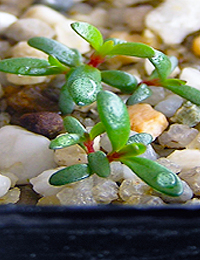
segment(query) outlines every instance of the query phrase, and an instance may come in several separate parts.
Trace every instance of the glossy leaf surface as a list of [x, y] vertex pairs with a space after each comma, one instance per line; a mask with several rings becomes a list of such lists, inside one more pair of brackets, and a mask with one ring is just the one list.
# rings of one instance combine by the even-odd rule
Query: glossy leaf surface
[[132, 93], [136, 87], [137, 86], [137, 82], [136, 78], [132, 75], [128, 73], [123, 71], [113, 70], [106, 70], [101, 72], [102, 80], [104, 82], [111, 86], [112, 86], [119, 89], [124, 93]]
[[126, 107], [122, 100], [116, 95], [114, 93], [107, 91], [102, 91], [97, 94], [97, 107], [101, 121], [103, 124], [105, 128], [112, 145], [113, 150], [118, 150], [122, 148], [126, 143], [129, 137], [130, 129], [130, 122], [128, 112]]
[[110, 174], [110, 165], [105, 153], [102, 152], [102, 151], [98, 151], [93, 153], [88, 154], [88, 164], [91, 169], [92, 172], [97, 174], [100, 177], [108, 177]]
[[183, 187], [182, 182], [177, 175], [172, 172], [163, 166], [159, 164], [154, 161], [144, 158], [138, 157], [134, 157], [132, 158], [123, 158], [122, 157], [121, 162], [125, 164], [136, 174], [145, 182], [149, 185], [154, 189], [170, 196], [177, 196], [181, 195], [183, 191]]
[[147, 45], [142, 43], [128, 42], [122, 42], [124, 43], [116, 44], [113, 48], [109, 53], [109, 55], [122, 55], [133, 56], [143, 58], [150, 58], [154, 56], [155, 54], [155, 53], [154, 49]]
[[144, 100], [148, 98], [148, 97], [152, 95], [152, 92], [150, 88], [145, 84], [140, 84], [134, 91], [133, 93], [128, 99], [126, 103], [127, 105], [131, 105], [139, 103]]
[[62, 113], [62, 114], [66, 115], [67, 114], [71, 114], [74, 109], [75, 105], [75, 104], [70, 94], [69, 93], [67, 86], [67, 83], [63, 85], [60, 92], [59, 99], [59, 107]]
[[40, 50], [46, 53], [47, 54], [52, 55], [62, 63], [70, 67], [77, 66], [81, 64], [82, 62], [81, 58], [82, 59], [81, 55], [77, 50], [69, 48], [63, 44], [58, 42], [58, 41], [44, 37], [35, 37], [28, 40], [28, 43], [30, 46]]
[[49, 62], [45, 60], [41, 59], [33, 58], [25, 58], [21, 57], [23, 58], [13, 58], [2, 60], [0, 62], [0, 71], [13, 74], [29, 76], [42, 76], [47, 75], [60, 74], [64, 72], [63, 68], [58, 67], [54, 66], [51, 66]]
[[146, 146], [144, 144], [140, 143], [132, 143], [125, 145], [122, 149], [117, 152], [120, 154], [120, 158], [126, 158], [136, 156], [143, 154], [146, 150]]
[[102, 46], [103, 42], [103, 38], [101, 33], [97, 28], [92, 25], [85, 22], [75, 22], [71, 24], [71, 26], [76, 33], [77, 33], [84, 39], [88, 42], [89, 42], [92, 47], [96, 50], [98, 51], [101, 46]]
[[147, 133], [139, 133], [137, 134], [136, 134], [132, 136], [129, 137], [127, 144], [134, 143], [141, 143], [145, 145], [146, 145], [150, 144], [153, 140], [153, 139], [152, 135], [151, 135]]
[[65, 128], [68, 133], [74, 133], [79, 135], [82, 136], [86, 133], [87, 133], [87, 131], [85, 127], [74, 117], [70, 116], [66, 116], [63, 120], [63, 124]]
[[162, 85], [166, 88], [170, 90], [174, 93], [177, 94], [182, 97], [188, 100], [197, 105], [200, 105], [200, 91], [197, 89], [193, 87], [187, 85], [183, 85], [178, 82], [174, 79], [167, 79]]
[[159, 51], [155, 50], [155, 54], [154, 56], [149, 58], [149, 59], [151, 62], [155, 67], [157, 74], [158, 72], [158, 77], [162, 80], [166, 78], [170, 75], [171, 71], [171, 62], [169, 58], [163, 53]]
[[96, 137], [105, 132], [105, 128], [102, 122], [99, 122], [93, 126], [89, 134], [91, 140], [92, 140]]
[[51, 185], [59, 186], [76, 182], [86, 178], [90, 176], [91, 174], [91, 172], [89, 166], [86, 164], [75, 164], [77, 165], [72, 165], [63, 169], [60, 170], [55, 173], [50, 177], [49, 181]]
[[80, 78], [74, 81], [68, 88], [69, 92], [73, 99], [75, 103], [79, 106], [85, 106], [90, 104], [96, 101], [96, 97], [98, 92], [102, 90], [102, 87], [100, 83], [96, 81], [86, 77], [82, 78]]
[[81, 136], [77, 134], [62, 134], [58, 136], [55, 139], [51, 140], [49, 148], [52, 149], [60, 149], [71, 146], [72, 145], [80, 143], [82, 140]]

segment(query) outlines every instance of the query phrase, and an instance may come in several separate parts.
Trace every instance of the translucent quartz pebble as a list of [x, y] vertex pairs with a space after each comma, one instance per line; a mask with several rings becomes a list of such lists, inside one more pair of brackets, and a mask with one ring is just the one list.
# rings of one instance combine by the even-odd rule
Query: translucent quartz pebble
[[92, 192], [93, 196], [97, 203], [109, 204], [110, 203], [114, 200], [118, 199], [118, 185], [113, 181], [109, 179], [105, 179], [101, 178], [101, 180], [98, 184], [93, 187]]
[[130, 197], [124, 204], [133, 205], [147, 205], [156, 206], [163, 205], [165, 204], [162, 199], [156, 196], [149, 195], [137, 196], [139, 195], [134, 195]]
[[177, 164], [172, 162], [168, 159], [163, 157], [159, 157], [161, 158], [158, 158], [156, 162], [157, 162], [165, 167], [175, 173], [179, 173], [181, 171], [181, 167]]
[[127, 165], [123, 164], [122, 163], [123, 173], [123, 179], [130, 179], [135, 181], [139, 183], [142, 181]]
[[159, 143], [163, 146], [165, 147], [172, 148], [185, 148], [187, 144], [189, 144], [197, 135], [198, 134], [198, 130], [193, 128], [191, 128], [187, 125], [181, 124], [177, 124], [177, 123], [171, 125], [168, 131], [164, 131], [158, 138]]
[[54, 154], [54, 159], [57, 164], [61, 166], [63, 165], [68, 166], [81, 163], [87, 163], [87, 155], [85, 151], [78, 145], [74, 145], [61, 149], [56, 150]]
[[181, 169], [184, 170], [188, 170], [193, 168], [197, 166], [200, 166], [200, 152], [199, 150], [191, 149], [184, 149], [182, 150], [176, 150], [170, 154], [167, 158], [168, 159], [173, 162], [179, 165], [180, 165]]
[[191, 127], [195, 126], [196, 124], [200, 122], [200, 106], [198, 106], [194, 104], [189, 101], [187, 101], [177, 110], [173, 117], [172, 117], [169, 119], [173, 122], [184, 124], [187, 125]]
[[161, 194], [159, 195], [162, 199], [164, 202], [171, 203], [183, 203], [189, 200], [193, 197], [193, 192], [191, 188], [189, 186], [185, 181], [182, 181], [183, 185], [183, 189], [184, 189], [183, 193], [179, 196], [178, 197], [174, 197], [159, 193]]
[[187, 149], [199, 149], [200, 151], [200, 134], [199, 132], [197, 136], [196, 134], [196, 137], [187, 145], [186, 146]]
[[90, 177], [76, 183], [69, 185], [67, 185], [56, 195], [62, 205], [95, 205], [96, 203], [95, 199], [94, 199], [92, 191], [93, 183], [93, 176]]
[[184, 204], [186, 205], [200, 205], [200, 199], [196, 198], [192, 198], [194, 199], [189, 200]]
[[43, 171], [55, 167], [56, 165], [53, 159], [54, 152], [48, 148], [50, 143], [48, 138], [31, 132], [24, 129], [18, 126], [12, 125], [8, 125], [0, 128], [0, 171], [7, 171], [11, 172], [17, 176], [18, 180], [17, 184], [26, 184], [30, 178], [36, 177], [38, 175]]
[[152, 146], [149, 144], [148, 146], [147, 144], [146, 151], [142, 154], [138, 156], [141, 157], [146, 158], [151, 160], [155, 160], [159, 157], [158, 156]]
[[2, 197], [7, 193], [11, 186], [11, 180], [7, 177], [0, 174], [0, 197]]
[[41, 174], [34, 178], [30, 179], [30, 182], [33, 186], [34, 191], [43, 196], [49, 196], [57, 194], [59, 191], [63, 189], [63, 186], [54, 186], [49, 184], [49, 179], [52, 174], [61, 169], [65, 167], [58, 167], [56, 168], [47, 170], [42, 172]]
[[60, 202], [58, 198], [54, 195], [51, 196], [43, 197], [42, 198], [38, 200], [37, 206], [47, 206], [60, 205]]
[[187, 182], [190, 187], [195, 195], [200, 195], [200, 167], [196, 167], [194, 168], [186, 171], [182, 171], [179, 175], [179, 177], [185, 181], [186, 182]]
[[152, 94], [152, 95], [146, 99], [145, 98], [144, 102], [149, 104], [153, 106], [154, 106], [159, 103], [159, 102], [165, 98], [166, 94], [166, 93], [163, 87], [159, 87], [149, 86], [150, 90], [151, 88]]
[[135, 181], [137, 180], [129, 179], [125, 179], [120, 186], [119, 190], [119, 194], [121, 198], [125, 201], [127, 201], [130, 197], [134, 195], [137, 196], [147, 195], [150, 192], [151, 188], [145, 183], [141, 181], [139, 182]]
[[154, 108], [162, 113], [167, 117], [172, 117], [174, 115], [178, 108], [180, 108], [183, 102], [183, 98], [182, 98], [179, 96], [174, 94], [170, 94], [172, 95], [169, 95], [163, 100], [158, 103], [157, 104]]
[[177, 44], [181, 43], [186, 36], [200, 29], [200, 19], [199, 12], [200, 4], [199, 0], [175, 0], [177, 1], [171, 0], [166, 0], [157, 7], [152, 10], [146, 17], [146, 23], [147, 27], [153, 31], [161, 37], [165, 44]]
[[0, 204], [8, 204], [10, 203], [14, 204], [19, 200], [20, 196], [20, 189], [17, 187], [14, 188], [9, 190], [4, 196], [0, 198]]
[[110, 176], [109, 174], [108, 178], [116, 182], [119, 181], [121, 181], [122, 180], [124, 176], [123, 171], [123, 167], [121, 163], [122, 162], [114, 161], [110, 163], [110, 167], [111, 171]]

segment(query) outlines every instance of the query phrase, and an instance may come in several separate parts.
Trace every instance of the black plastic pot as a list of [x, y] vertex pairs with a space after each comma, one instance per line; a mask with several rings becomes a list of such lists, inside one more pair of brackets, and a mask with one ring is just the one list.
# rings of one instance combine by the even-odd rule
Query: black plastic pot
[[27, 206], [7, 205], [5, 206], [0, 206], [0, 257], [2, 260], [21, 259], [21, 260], [28, 259], [49, 260], [53, 259], [88, 260], [145, 260], [200, 259], [200, 207], [195, 206], [145, 207], [104, 206], [88, 207], [41, 207]]

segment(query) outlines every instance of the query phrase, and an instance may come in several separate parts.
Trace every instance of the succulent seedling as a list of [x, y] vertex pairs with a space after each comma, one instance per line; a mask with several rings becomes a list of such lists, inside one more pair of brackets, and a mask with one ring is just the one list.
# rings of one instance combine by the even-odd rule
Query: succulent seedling
[[[89, 132], [86, 129], [77, 119], [71, 116], [66, 116], [64, 119], [64, 125], [67, 132], [66, 134], [61, 134], [51, 141], [50, 148], [55, 150], [64, 148], [76, 144], [80, 145], [86, 152], [88, 163], [72, 165], [58, 171], [51, 176], [49, 180], [50, 184], [57, 186], [68, 184], [90, 177], [94, 173], [103, 178], [110, 176], [110, 163], [114, 161], [119, 161], [125, 164], [146, 183], [156, 190], [171, 196], [179, 196], [183, 191], [182, 183], [178, 176], [163, 166], [151, 160], [144, 158], [138, 156], [143, 153], [144, 153], [148, 144], [151, 143], [152, 139], [151, 135], [144, 133], [137, 134], [129, 137], [130, 133], [130, 124], [128, 112], [126, 107], [122, 100], [115, 94], [111, 92], [102, 90], [97, 95], [97, 104], [100, 120]], [[94, 151], [94, 139], [106, 131], [112, 146], [112, 151], [106, 154], [103, 150]]]
[[[104, 40], [100, 31], [92, 25], [84, 22], [75, 22], [70, 25], [74, 31], [91, 45], [93, 52], [86, 63], [83, 62], [83, 58], [78, 50], [68, 47], [54, 40], [43, 37], [37, 37], [31, 38], [28, 42], [29, 45], [44, 52], [49, 55], [48, 60], [24, 57], [7, 59], [0, 61], [0, 71], [21, 75], [38, 76], [61, 74], [66, 74], [66, 82], [61, 89], [59, 101], [60, 109], [63, 114], [70, 114], [74, 108], [74, 104], [81, 106], [88, 105], [96, 101], [97, 94], [102, 90], [102, 82], [119, 89], [121, 92], [131, 94], [127, 101], [127, 105], [131, 105], [140, 102], [148, 97], [152, 94], [151, 89], [147, 86], [162, 86], [190, 101], [200, 106], [200, 91], [192, 87], [185, 85], [184, 81], [177, 79], [172, 79], [168, 77], [177, 65], [177, 59], [174, 57], [169, 58], [163, 53], [145, 44], [136, 42], [128, 42], [113, 38]], [[155, 68], [150, 77], [138, 83], [136, 79], [133, 75], [123, 71], [115, 70], [104, 70], [100, 71], [98, 68], [103, 62], [116, 55], [125, 55], [149, 59]]]

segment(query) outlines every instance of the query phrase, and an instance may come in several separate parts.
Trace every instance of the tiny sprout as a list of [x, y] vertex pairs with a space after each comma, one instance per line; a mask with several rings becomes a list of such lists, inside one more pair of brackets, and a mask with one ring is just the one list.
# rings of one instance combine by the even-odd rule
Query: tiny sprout
[[[177, 59], [173, 57], [168, 58], [165, 54], [145, 44], [136, 42], [128, 42], [113, 38], [104, 39], [100, 31], [92, 25], [85, 22], [73, 22], [71, 27], [78, 35], [88, 42], [93, 49], [93, 52], [86, 63], [84, 65], [82, 55], [78, 50], [68, 47], [54, 40], [43, 37], [35, 37], [28, 40], [29, 45], [49, 55], [48, 60], [33, 58], [11, 58], [0, 61], [0, 71], [13, 74], [28, 76], [40, 76], [62, 74], [66, 74], [66, 82], [60, 91], [59, 104], [61, 112], [65, 115], [72, 112], [76, 103], [79, 106], [86, 106], [96, 101], [97, 95], [102, 89], [102, 82], [119, 89], [122, 93], [126, 93], [130, 94], [127, 105], [138, 103], [147, 98], [152, 94], [148, 86], [161, 86], [170, 90], [195, 104], [200, 105], [200, 91], [187, 85], [183, 81], [176, 79], [169, 79], [170, 75], [177, 65]], [[153, 64], [155, 68], [151, 76], [141, 82], [137, 82], [136, 78], [132, 75], [126, 72], [115, 70], [100, 71], [98, 67], [108, 59], [117, 55], [124, 55], [142, 58], [147, 58]]]
[[[76, 118], [67, 115], [64, 119], [64, 126], [67, 132], [66, 134], [61, 134], [51, 141], [50, 148], [56, 150], [76, 144], [81, 146], [86, 151], [87, 155], [88, 163], [84, 164], [72, 165], [56, 172], [49, 179], [50, 184], [57, 186], [68, 184], [87, 178], [96, 173], [100, 178], [107, 178], [110, 174], [110, 163], [114, 161], [119, 161], [125, 164], [145, 182], [157, 191], [173, 196], [179, 196], [183, 191], [182, 183], [178, 176], [163, 166], [153, 161], [138, 156], [145, 152], [146, 148], [146, 145], [150, 144], [153, 138], [150, 134], [144, 133], [137, 134], [129, 137], [130, 131], [130, 124], [127, 109], [122, 100], [115, 94], [109, 91], [102, 91], [97, 94], [97, 107], [101, 121], [93, 127], [89, 133], [86, 129]], [[94, 140], [96, 137], [106, 132], [112, 145], [112, 151], [108, 153], [100, 150], [95, 152], [94, 147]]]

